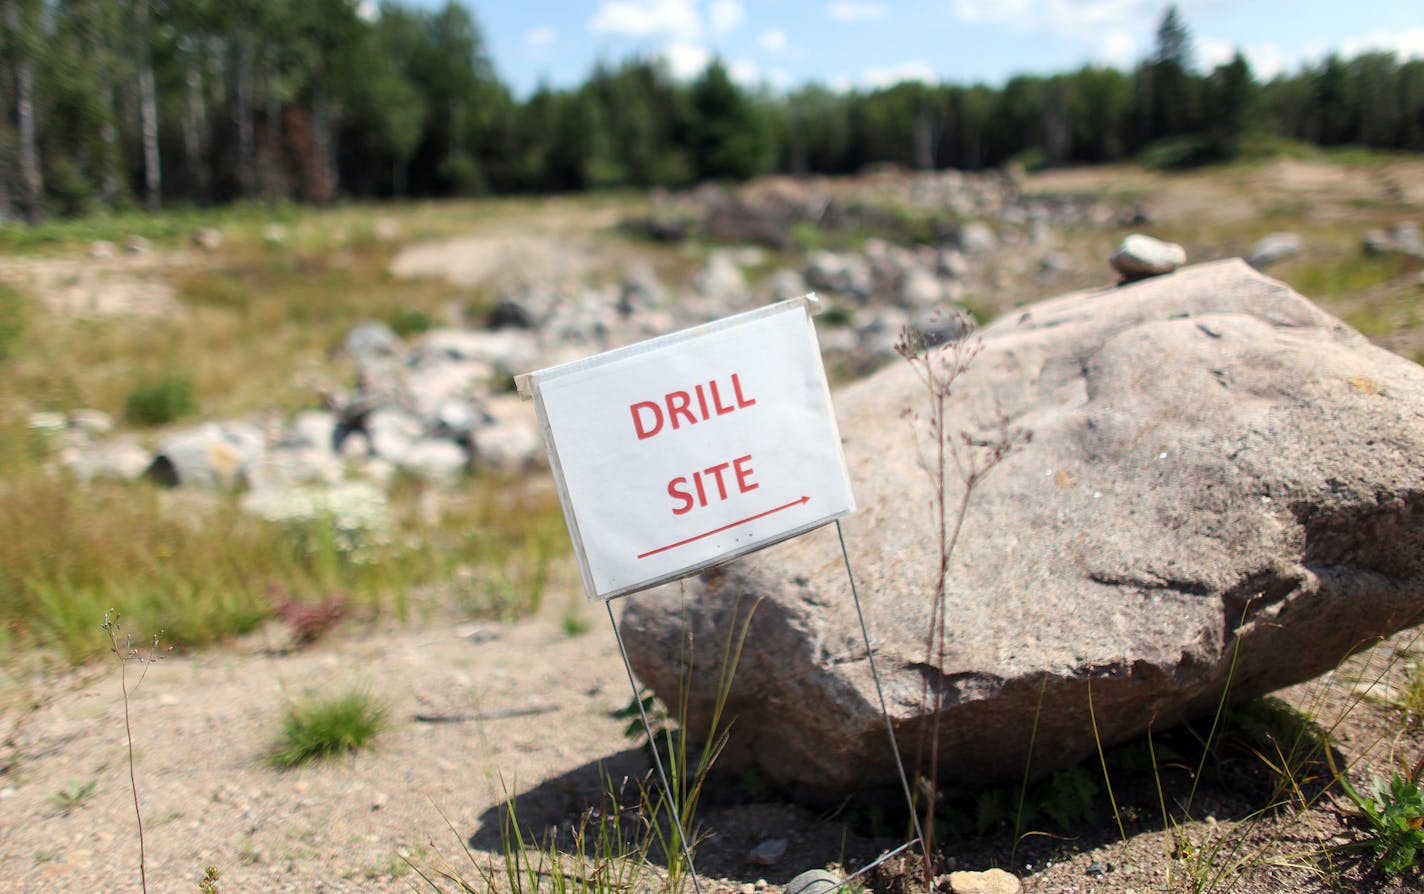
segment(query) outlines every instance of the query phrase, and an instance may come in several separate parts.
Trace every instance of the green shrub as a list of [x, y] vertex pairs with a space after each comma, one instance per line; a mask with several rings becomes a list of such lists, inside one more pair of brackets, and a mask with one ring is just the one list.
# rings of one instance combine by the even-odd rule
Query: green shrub
[[191, 377], [179, 374], [167, 373], [157, 378], [143, 382], [126, 395], [123, 415], [131, 422], [143, 425], [160, 425], [169, 423], [195, 412], [198, 408]]
[[367, 693], [351, 692], [342, 695], [307, 700], [288, 706], [284, 716], [282, 742], [271, 756], [271, 762], [278, 767], [291, 768], [312, 760], [329, 758], [356, 751], [367, 745], [386, 724], [387, 710]]
[[391, 329], [398, 335], [404, 338], [423, 333], [435, 328], [436, 322], [432, 316], [423, 310], [415, 309], [402, 309], [393, 313], [390, 320]]

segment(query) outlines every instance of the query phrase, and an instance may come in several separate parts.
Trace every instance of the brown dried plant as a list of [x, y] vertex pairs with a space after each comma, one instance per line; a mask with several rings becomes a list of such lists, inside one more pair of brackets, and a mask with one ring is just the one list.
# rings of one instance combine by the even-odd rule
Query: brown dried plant
[[[153, 636], [147, 654], [134, 647], [129, 639], [123, 635], [118, 612], [111, 609], [105, 613], [103, 623], [99, 626], [108, 639], [111, 653], [115, 655], [120, 665], [126, 739], [128, 748], [128, 768], [135, 812], [139, 845], [139, 862], [141, 889], [147, 894], [145, 845], [142, 815], [136, 781], [135, 761], [129, 699], [130, 692], [142, 683], [150, 666], [158, 660], [161, 634]], [[130, 661], [138, 661], [144, 668], [131, 688], [127, 679], [127, 667]], [[120, 646], [119, 639], [124, 638], [124, 644]]]
[[[973, 493], [991, 471], [1032, 440], [1032, 432], [1013, 425], [1000, 408], [986, 433], [957, 429], [950, 420], [951, 399], [960, 381], [984, 347], [967, 314], [957, 310], [949, 327], [934, 325], [936, 331], [959, 331], [963, 337], [936, 344], [923, 330], [906, 327], [895, 345], [896, 352], [910, 365], [922, 384], [924, 401], [920, 410], [909, 408], [904, 412], [915, 427], [919, 462], [933, 484], [932, 512], [939, 550], [925, 650], [926, 667], [943, 669], [947, 650], [946, 609], [951, 561], [964, 526]], [[936, 872], [934, 819], [939, 790], [940, 713], [943, 708], [944, 690], [927, 676], [922, 684], [921, 705], [930, 710], [931, 721], [916, 746], [916, 771], [926, 795], [921, 829], [925, 891], [931, 890]]]

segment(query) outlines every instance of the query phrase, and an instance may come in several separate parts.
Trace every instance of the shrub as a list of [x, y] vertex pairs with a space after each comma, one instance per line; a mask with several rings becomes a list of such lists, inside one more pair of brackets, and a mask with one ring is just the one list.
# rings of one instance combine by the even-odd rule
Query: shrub
[[284, 717], [282, 742], [271, 756], [271, 762], [278, 767], [291, 768], [312, 760], [323, 759], [357, 751], [368, 744], [386, 724], [386, 709], [367, 693], [351, 692], [341, 695], [289, 704]]
[[436, 322], [434, 318], [425, 311], [416, 309], [402, 309], [393, 313], [390, 320], [391, 329], [398, 335], [404, 338], [423, 333], [435, 328]]
[[198, 407], [191, 378], [182, 374], [166, 373], [156, 379], [145, 381], [129, 392], [125, 399], [124, 416], [131, 422], [143, 425], [160, 425], [169, 423], [196, 412]]

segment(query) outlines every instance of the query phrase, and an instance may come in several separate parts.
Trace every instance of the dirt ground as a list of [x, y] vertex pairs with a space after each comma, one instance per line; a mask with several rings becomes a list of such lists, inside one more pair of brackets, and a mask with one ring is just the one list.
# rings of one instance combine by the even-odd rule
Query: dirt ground
[[[555, 617], [538, 617], [510, 625], [441, 618], [414, 627], [354, 626], [299, 652], [273, 651], [281, 632], [271, 630], [219, 649], [128, 664], [129, 705], [150, 892], [194, 891], [206, 865], [220, 869], [223, 891], [360, 892], [430, 890], [405, 861], [430, 872], [447, 861], [481, 890], [480, 870], [499, 861], [501, 808], [512, 796], [520, 821], [532, 830], [568, 830], [600, 803], [605, 784], [635, 793], [650, 767], [617, 713], [632, 697], [607, 619], [590, 606], [588, 632], [569, 636]], [[945, 870], [1009, 869], [1029, 892], [1417, 890], [1418, 879], [1386, 880], [1346, 850], [1351, 811], [1339, 793], [1314, 796], [1311, 810], [1284, 808], [1253, 822], [1264, 764], [1243, 756], [1202, 777], [1189, 822], [1165, 824], [1142, 780], [1116, 774], [1128, 835], [1121, 837], [1104, 795], [1098, 818], [1069, 835], [1057, 830], [1027, 835], [1015, 849], [1012, 832], [955, 838], [944, 847]], [[139, 891], [139, 843], [129, 771], [121, 674], [116, 660], [61, 675], [9, 678], [0, 757], [0, 867], [6, 891], [50, 892]], [[863, 865], [899, 843], [892, 835], [872, 835], [853, 812], [827, 815], [730, 788], [707, 795], [696, 861], [707, 890], [732, 892], [762, 880], [775, 887], [808, 868]], [[1287, 695], [1331, 730], [1345, 764], [1367, 754], [1354, 775], [1385, 771], [1391, 753], [1418, 755], [1424, 738], [1375, 699], [1405, 667], [1397, 651], [1415, 643], [1411, 635], [1371, 650], [1333, 676], [1297, 687]], [[269, 764], [284, 705], [309, 693], [367, 692], [386, 706], [390, 723], [371, 750], [285, 772]], [[754, 847], [784, 838], [787, 852], [768, 866], [752, 861]], [[1186, 775], [1164, 771], [1168, 802], [1188, 796]], [[1317, 792], [1323, 764], [1298, 773], [1307, 793]], [[1242, 879], [1230, 871], [1237, 862], [1251, 870]], [[876, 888], [899, 887], [892, 872]]]

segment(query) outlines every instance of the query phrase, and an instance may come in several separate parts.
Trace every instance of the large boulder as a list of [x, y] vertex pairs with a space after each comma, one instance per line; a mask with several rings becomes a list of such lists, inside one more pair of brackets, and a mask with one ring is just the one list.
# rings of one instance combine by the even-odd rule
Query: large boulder
[[[923, 450], [902, 410], [926, 411], [923, 383], [903, 361], [839, 392], [835, 399], [859, 510], [842, 523], [891, 715], [912, 773], [917, 745], [936, 720], [925, 701], [932, 686], [944, 696], [938, 720], [940, 779], [951, 788], [1021, 778], [1033, 742], [1032, 773], [1039, 776], [1093, 754], [1096, 732], [1105, 747], [1213, 710], [1229, 681], [1231, 697], [1246, 698], [1311, 678], [1380, 638], [1424, 619], [1424, 369], [1372, 344], [1285, 286], [1235, 260], [1035, 305], [982, 330], [982, 352], [958, 383], [948, 408], [950, 432], [993, 430], [998, 411], [1033, 435], [976, 488], [948, 575], [943, 662], [926, 652], [940, 548], [932, 514], [936, 488], [919, 461]], [[755, 604], [726, 714], [734, 720], [723, 766], [759, 765], [766, 777], [809, 796], [833, 796], [891, 785], [894, 767], [834, 528], [825, 529], [628, 601], [621, 623], [637, 675], [670, 704], [689, 686], [689, 723], [704, 730], [714, 704], [723, 648]], [[951, 467], [946, 494], [952, 516], [963, 485]]]

